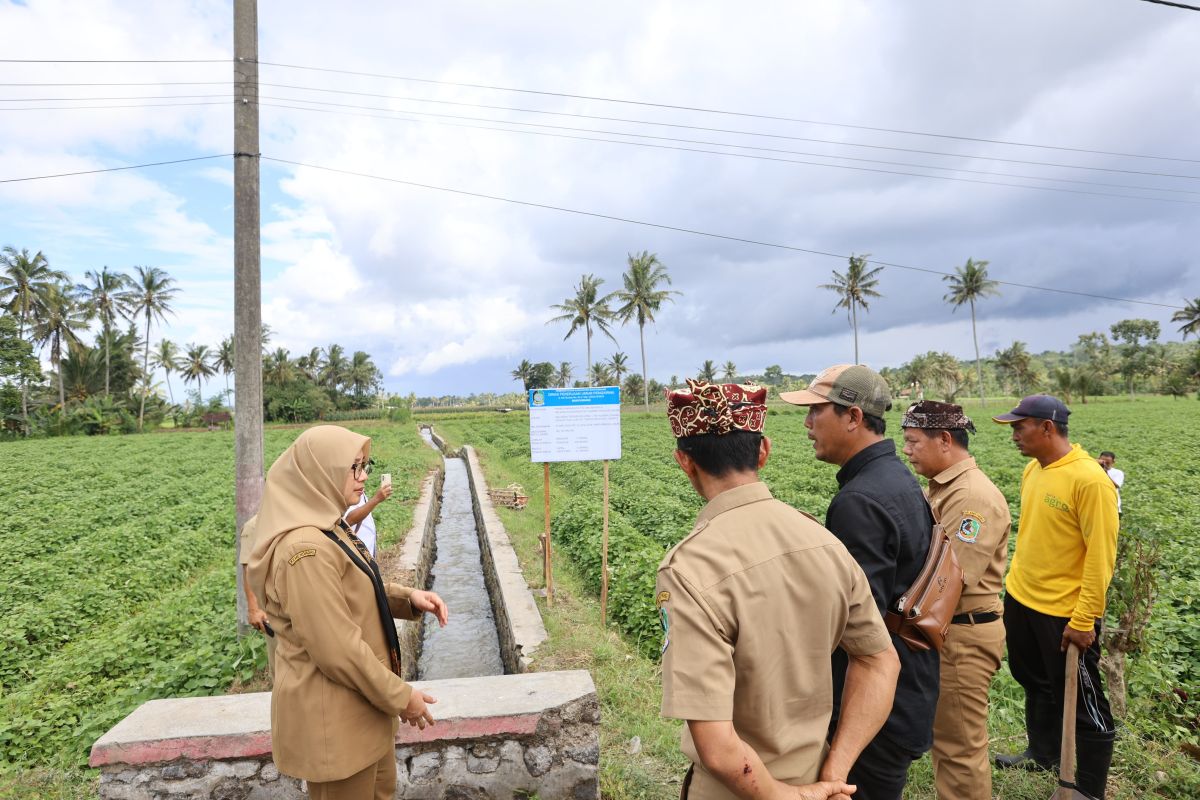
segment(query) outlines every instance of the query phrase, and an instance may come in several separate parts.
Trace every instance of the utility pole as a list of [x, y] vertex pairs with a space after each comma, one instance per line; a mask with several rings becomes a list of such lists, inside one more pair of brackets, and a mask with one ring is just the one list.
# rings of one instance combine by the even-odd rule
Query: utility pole
[[234, 304], [235, 326], [235, 444], [236, 496], [235, 569], [237, 573], [237, 614], [239, 635], [248, 631], [240, 549], [240, 532], [247, 519], [257, 514], [263, 492], [264, 468], [261, 333], [260, 216], [260, 172], [258, 80], [257, 0], [234, 0], [234, 179], [235, 285]]

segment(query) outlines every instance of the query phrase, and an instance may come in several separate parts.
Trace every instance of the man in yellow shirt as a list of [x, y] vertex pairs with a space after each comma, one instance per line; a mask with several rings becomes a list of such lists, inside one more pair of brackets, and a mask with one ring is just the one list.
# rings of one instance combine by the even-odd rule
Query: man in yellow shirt
[[1023, 471], [1017, 545], [1007, 579], [1004, 615], [1010, 670], [1026, 692], [1027, 749], [1021, 754], [995, 758], [1000, 768], [1055, 769], [1060, 743], [1065, 674], [1064, 653], [1071, 642], [1080, 648], [1076, 726], [1078, 790], [1097, 800], [1103, 799], [1116, 731], [1100, 681], [1098, 634], [1105, 607], [1105, 596], [1114, 568], [1118, 522], [1116, 487], [1097, 462], [1078, 445], [1069, 443], [1067, 419], [1071, 411], [1060, 400], [1047, 394], [1025, 397], [1013, 411], [993, 419], [1012, 426], [1012, 439], [1021, 453], [1032, 459]]

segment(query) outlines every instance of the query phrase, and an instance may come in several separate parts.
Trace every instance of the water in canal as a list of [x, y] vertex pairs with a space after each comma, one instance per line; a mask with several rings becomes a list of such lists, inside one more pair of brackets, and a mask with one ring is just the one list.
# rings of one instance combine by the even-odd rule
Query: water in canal
[[[418, 678], [425, 680], [504, 674], [493, 611], [483, 577], [479, 544], [465, 463], [462, 458], [445, 458], [445, 477], [440, 515], [435, 529], [436, 551], [431, 570], [431, 589], [439, 594], [446, 603], [450, 614], [449, 624], [441, 629], [432, 615], [424, 615], [423, 643], [418, 664]], [[428, 430], [422, 429], [422, 436], [430, 441]]]

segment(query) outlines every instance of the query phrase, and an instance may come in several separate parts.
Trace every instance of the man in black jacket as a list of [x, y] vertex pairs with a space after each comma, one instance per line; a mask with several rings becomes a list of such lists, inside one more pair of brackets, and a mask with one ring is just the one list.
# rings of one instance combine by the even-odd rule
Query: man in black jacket
[[[821, 372], [807, 390], [780, 394], [785, 402], [809, 407], [805, 422], [817, 459], [840, 466], [837, 476], [840, 489], [828, 508], [824, 526], [842, 541], [866, 573], [881, 616], [914, 581], [923, 566], [931, 542], [932, 514], [916, 479], [899, 458], [893, 441], [885, 438], [886, 424], [882, 415], [891, 408], [890, 392], [883, 378], [864, 365], [836, 365]], [[820, 775], [822, 780], [846, 779], [859, 787], [854, 800], [900, 800], [910, 764], [932, 746], [932, 729], [939, 689], [939, 660], [937, 650], [913, 652], [895, 635], [892, 639], [901, 659], [901, 670], [892, 711], [882, 730], [863, 752], [847, 776]], [[840, 708], [843, 691], [855, 691], [855, 687], [845, 685], [847, 654], [839, 649], [833, 653], [834, 709]], [[836, 715], [830, 729], [836, 729]]]

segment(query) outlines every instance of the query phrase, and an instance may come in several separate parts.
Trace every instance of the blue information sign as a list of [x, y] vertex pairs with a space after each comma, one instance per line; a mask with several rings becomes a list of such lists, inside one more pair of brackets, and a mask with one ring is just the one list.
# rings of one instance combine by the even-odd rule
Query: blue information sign
[[620, 388], [606, 387], [535, 389], [529, 392], [531, 461], [536, 462], [550, 462], [619, 459], [621, 455], [620, 416]]

